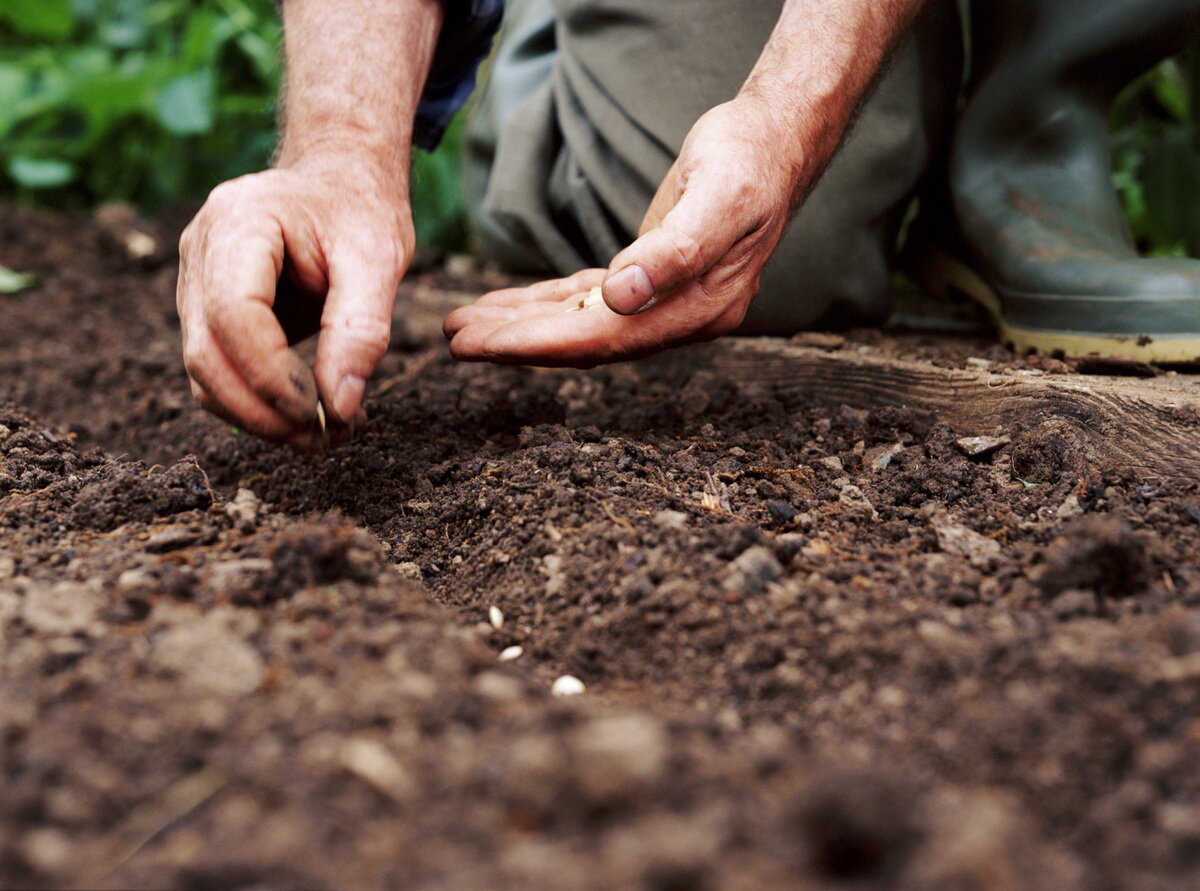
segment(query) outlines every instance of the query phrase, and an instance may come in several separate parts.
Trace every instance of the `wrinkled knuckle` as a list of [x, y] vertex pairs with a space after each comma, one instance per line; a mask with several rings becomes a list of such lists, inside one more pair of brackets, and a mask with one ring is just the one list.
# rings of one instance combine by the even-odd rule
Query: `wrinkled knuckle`
[[361, 355], [374, 364], [386, 353], [390, 340], [390, 321], [372, 316], [355, 315], [343, 318], [333, 323], [333, 333], [342, 341], [349, 344]]
[[759, 202], [759, 191], [757, 179], [750, 174], [741, 174], [730, 184], [729, 195], [735, 208], [740, 211], [753, 207]]
[[366, 244], [367, 256], [377, 259], [383, 268], [394, 269], [400, 266], [406, 252], [405, 247], [399, 239], [383, 237], [375, 236]]
[[269, 193], [252, 174], [221, 183], [210, 192], [200, 215], [209, 219], [226, 219], [239, 217], [254, 207]]
[[334, 255], [339, 264], [366, 264], [374, 268], [399, 272], [403, 264], [404, 258], [411, 255], [400, 236], [395, 236], [369, 231], [351, 232], [340, 241]]
[[183, 351], [183, 360], [185, 369], [193, 382], [201, 382], [206, 374], [208, 358], [203, 349], [186, 344]]
[[230, 210], [240, 202], [239, 195], [241, 190], [235, 181], [228, 181], [215, 186], [209, 194], [205, 203], [205, 210], [210, 213], [220, 213]]
[[681, 268], [687, 275], [689, 279], [698, 279], [703, 273], [703, 250], [699, 241], [690, 234], [681, 232], [672, 241], [672, 246]]

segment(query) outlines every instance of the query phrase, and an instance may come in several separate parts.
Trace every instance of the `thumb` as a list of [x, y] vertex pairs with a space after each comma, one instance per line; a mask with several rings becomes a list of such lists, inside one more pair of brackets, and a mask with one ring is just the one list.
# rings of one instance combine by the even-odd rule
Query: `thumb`
[[321, 321], [321, 329], [314, 368], [318, 385], [326, 407], [335, 418], [344, 423], [350, 423], [359, 412], [367, 380], [386, 351], [389, 343], [393, 305], [399, 278], [394, 265], [372, 258], [357, 256], [344, 258], [340, 263], [331, 263], [329, 288]]
[[721, 260], [746, 232], [740, 215], [729, 211], [721, 194], [713, 188], [687, 190], [658, 226], [649, 230], [613, 259], [601, 290], [609, 309], [624, 315], [634, 314], [648, 307], [655, 299], [703, 276]]

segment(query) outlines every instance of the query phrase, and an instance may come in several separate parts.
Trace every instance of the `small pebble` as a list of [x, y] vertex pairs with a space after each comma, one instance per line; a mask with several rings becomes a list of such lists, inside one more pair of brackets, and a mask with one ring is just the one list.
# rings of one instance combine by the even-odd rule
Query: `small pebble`
[[400, 577], [410, 579], [416, 581], [421, 581], [423, 577], [421, 569], [419, 565], [413, 562], [402, 562], [394, 565], [394, 570]]
[[557, 697], [565, 697], [579, 695], [585, 692], [586, 688], [583, 682], [573, 676], [565, 675], [556, 679], [551, 688], [551, 694]]
[[865, 452], [864, 458], [865, 462], [872, 470], [879, 471], [886, 469], [894, 457], [902, 452], [904, 447], [902, 443], [893, 443], [875, 447]]
[[663, 510], [656, 513], [651, 521], [656, 525], [664, 528], [679, 529], [683, 529], [687, 527], [688, 515], [682, 512], [670, 510]]
[[494, 605], [489, 607], [488, 614], [490, 624], [497, 630], [502, 629], [504, 624], [504, 616], [501, 610]]
[[791, 505], [786, 502], [778, 500], [767, 500], [766, 506], [773, 520], [780, 523], [788, 523], [795, 519], [799, 512]]
[[724, 579], [724, 586], [727, 591], [739, 591], [750, 596], [764, 593], [770, 584], [784, 575], [784, 569], [771, 549], [764, 546], [752, 546], [730, 563], [729, 570]]
[[512, 661], [522, 656], [524, 651], [522, 647], [518, 645], [514, 645], [506, 648], [499, 654], [499, 661], [503, 662]]
[[1012, 442], [1011, 438], [1006, 436], [991, 437], [983, 436], [961, 438], [955, 443], [959, 450], [969, 457], [982, 457], [1000, 449]]

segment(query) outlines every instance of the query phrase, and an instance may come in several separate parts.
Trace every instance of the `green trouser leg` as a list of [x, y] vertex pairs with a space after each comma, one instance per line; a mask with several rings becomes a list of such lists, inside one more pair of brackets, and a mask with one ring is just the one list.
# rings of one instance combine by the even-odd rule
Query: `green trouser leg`
[[987, 286], [979, 295], [999, 319], [1005, 337], [1019, 348], [1082, 354], [1128, 355], [1156, 361], [1191, 361], [1200, 356], [1200, 262], [1183, 259], [1138, 258], [1112, 185], [1107, 110], [1118, 90], [1160, 60], [1182, 49], [1200, 25], [1200, 0], [972, 0], [971, 28], [976, 70], [955, 138], [949, 184], [959, 227], [973, 263]]
[[[468, 128], [464, 177], [473, 228], [485, 253], [514, 271], [553, 275], [606, 264], [633, 239], [655, 191], [694, 122], [710, 108], [734, 96], [762, 50], [784, 0], [701, 0], [650, 4], [635, 0], [519, 0], [510, 3], [504, 36]], [[816, 324], [879, 323], [890, 313], [890, 260], [896, 231], [914, 186], [946, 137], [961, 65], [958, 16], [953, 0], [935, 0], [897, 48], [838, 154], [801, 209], [764, 272], [761, 289], [742, 328], [745, 333], [788, 334]]]

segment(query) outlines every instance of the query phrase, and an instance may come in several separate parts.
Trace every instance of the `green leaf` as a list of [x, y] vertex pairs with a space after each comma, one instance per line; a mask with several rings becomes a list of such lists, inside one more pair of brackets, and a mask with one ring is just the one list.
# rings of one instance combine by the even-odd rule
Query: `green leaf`
[[122, 72], [111, 72], [76, 84], [72, 98], [74, 102], [86, 115], [90, 126], [89, 138], [97, 138], [115, 122], [124, 117], [138, 112], [144, 108], [144, 98], [147, 92], [146, 79], [136, 74], [126, 74]]
[[0, 265], [0, 294], [14, 294], [32, 287], [38, 283], [38, 275], [31, 273], [20, 273]]
[[1188, 86], [1184, 72], [1176, 60], [1170, 59], [1160, 65], [1153, 74], [1151, 82], [1154, 93], [1159, 102], [1166, 108], [1177, 122], [1183, 123], [1188, 120], [1189, 110], [1189, 101]]
[[209, 132], [213, 128], [214, 118], [215, 94], [213, 73], [211, 69], [205, 69], [180, 76], [167, 84], [160, 94], [156, 107], [156, 117], [163, 128], [176, 135], [195, 135]]
[[25, 156], [16, 156], [11, 158], [8, 164], [8, 173], [13, 180], [24, 187], [35, 189], [55, 188], [69, 183], [76, 177], [76, 167], [70, 163], [59, 159], [45, 158], [36, 158]]
[[74, 18], [70, 0], [5, 0], [0, 6], [0, 20], [6, 20], [19, 32], [30, 37], [55, 40], [63, 39], [71, 35], [74, 25]]

